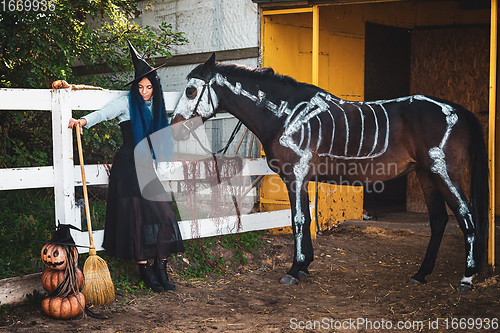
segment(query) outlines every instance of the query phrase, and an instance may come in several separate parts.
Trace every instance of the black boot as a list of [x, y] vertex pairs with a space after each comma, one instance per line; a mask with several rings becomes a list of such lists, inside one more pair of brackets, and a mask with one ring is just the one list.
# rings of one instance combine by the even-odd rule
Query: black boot
[[152, 268], [149, 263], [148, 261], [147, 263], [143, 264], [138, 264], [141, 278], [145, 283], [147, 287], [153, 290], [153, 292], [160, 292], [164, 290], [164, 289], [156, 277], [154, 272]]
[[175, 285], [170, 282], [169, 281], [168, 275], [166, 269], [166, 264], [167, 260], [159, 260], [155, 259], [153, 267], [154, 272], [158, 280], [161, 284], [163, 286], [164, 290], [175, 290]]

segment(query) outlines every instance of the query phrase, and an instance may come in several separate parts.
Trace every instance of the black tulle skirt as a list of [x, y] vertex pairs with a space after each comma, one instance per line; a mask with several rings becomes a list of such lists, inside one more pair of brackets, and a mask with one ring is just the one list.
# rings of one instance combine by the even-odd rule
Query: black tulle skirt
[[151, 201], [143, 198], [140, 191], [134, 160], [134, 148], [132, 130], [130, 120], [120, 123], [124, 143], [115, 155], [110, 173], [103, 247], [108, 255], [119, 258], [140, 261], [157, 258], [159, 259], [168, 258], [171, 254], [185, 251], [175, 214], [161, 183], [157, 178], [148, 186], [154, 189], [159, 197], [164, 196], [165, 200]]

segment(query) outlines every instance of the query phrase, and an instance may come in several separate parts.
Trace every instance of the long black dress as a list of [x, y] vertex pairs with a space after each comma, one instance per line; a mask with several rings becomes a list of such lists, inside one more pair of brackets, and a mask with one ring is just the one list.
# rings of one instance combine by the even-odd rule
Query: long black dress
[[164, 196], [166, 200], [152, 201], [143, 198], [140, 191], [134, 160], [134, 144], [131, 121], [123, 121], [120, 125], [123, 137], [123, 144], [114, 157], [113, 163], [110, 174], [107, 205], [105, 230], [103, 246], [107, 254], [114, 257], [142, 261], [155, 258], [160, 259], [167, 258], [171, 254], [184, 251], [184, 246], [174, 211], [160, 182], [157, 178], [147, 186], [158, 192], [159, 196]]

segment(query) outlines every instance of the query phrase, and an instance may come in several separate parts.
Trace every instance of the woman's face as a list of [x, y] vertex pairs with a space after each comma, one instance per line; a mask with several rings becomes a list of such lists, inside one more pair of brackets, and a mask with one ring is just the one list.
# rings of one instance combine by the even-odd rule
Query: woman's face
[[138, 86], [139, 92], [142, 97], [145, 101], [149, 101], [150, 100], [153, 93], [153, 87], [149, 79], [147, 78], [143, 78], [140, 82], [139, 80]]

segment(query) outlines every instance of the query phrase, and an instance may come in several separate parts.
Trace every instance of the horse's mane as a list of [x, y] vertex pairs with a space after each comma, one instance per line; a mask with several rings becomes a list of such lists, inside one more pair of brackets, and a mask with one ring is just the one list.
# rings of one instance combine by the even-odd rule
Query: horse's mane
[[[254, 68], [243, 65], [235, 64], [215, 63], [214, 72], [219, 73], [223, 75], [229, 75], [244, 76], [249, 79], [258, 79], [272, 80], [276, 83], [284, 85], [297, 86], [304, 84], [297, 81], [293, 78], [288, 76], [275, 73], [273, 69], [269, 67], [263, 68]], [[189, 79], [193, 77], [199, 77], [203, 64], [199, 65], [189, 73], [187, 78]]]

